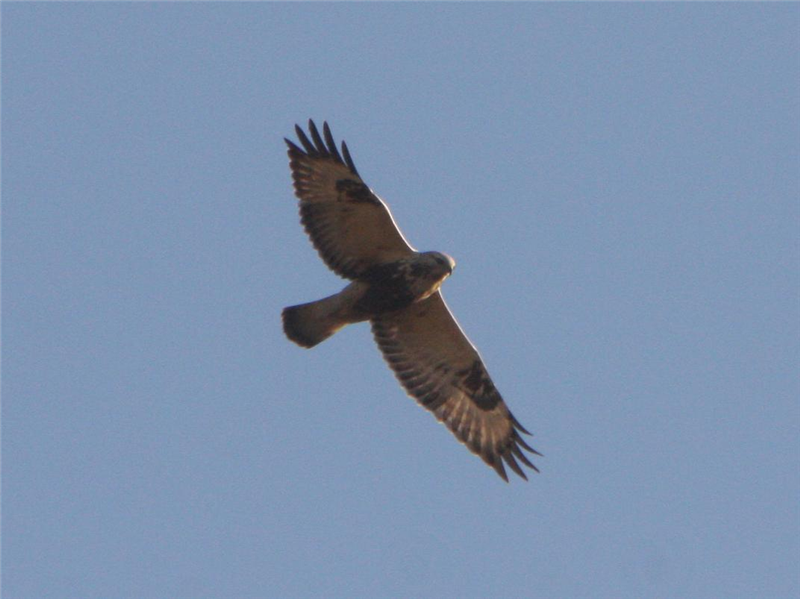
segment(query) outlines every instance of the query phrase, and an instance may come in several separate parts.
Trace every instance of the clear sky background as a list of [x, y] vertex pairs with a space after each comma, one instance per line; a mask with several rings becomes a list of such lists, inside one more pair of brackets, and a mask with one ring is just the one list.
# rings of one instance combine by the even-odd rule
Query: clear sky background
[[[800, 466], [799, 430], [800, 4], [93, 4], [16, 4], [2, 3], [3, 587], [5, 598], [480, 598], [786, 598], [799, 596]], [[284, 141], [307, 118], [330, 121], [336, 139], [346, 139], [362, 176], [388, 203], [411, 244], [452, 254], [460, 266], [444, 286], [447, 299], [519, 420], [533, 432], [541, 474], [506, 484], [400, 390], [363, 324], [346, 329], [314, 350], [302, 350], [283, 338], [280, 308], [331, 294], [345, 285], [320, 262], [298, 223]]]

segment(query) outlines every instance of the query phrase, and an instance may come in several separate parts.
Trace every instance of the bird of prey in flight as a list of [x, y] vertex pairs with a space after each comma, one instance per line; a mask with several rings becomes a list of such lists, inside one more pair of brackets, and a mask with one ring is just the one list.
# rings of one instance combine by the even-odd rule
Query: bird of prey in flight
[[375, 340], [386, 361], [406, 391], [449, 428], [456, 438], [497, 472], [507, 482], [504, 463], [525, 480], [527, 476], [516, 460], [539, 472], [522, 450], [541, 455], [527, 444], [519, 433], [529, 434], [509, 410], [492, 381], [476, 348], [472, 345], [445, 304], [439, 287], [455, 268], [455, 260], [440, 252], [418, 252], [408, 243], [394, 221], [387, 205], [362, 181], [344, 141], [338, 149], [326, 122], [321, 136], [313, 121], [309, 121], [309, 136], [299, 126], [295, 127], [300, 146], [286, 138], [295, 192], [298, 198], [301, 222], [323, 261], [334, 273], [351, 281], [341, 292], [317, 301], [285, 308], [282, 313], [283, 327], [288, 339], [307, 349], [320, 343], [346, 325], [369, 320]]

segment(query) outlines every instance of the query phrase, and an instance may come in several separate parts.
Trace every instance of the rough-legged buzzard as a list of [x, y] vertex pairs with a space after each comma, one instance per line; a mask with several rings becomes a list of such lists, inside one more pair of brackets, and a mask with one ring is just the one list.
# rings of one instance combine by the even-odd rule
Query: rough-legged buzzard
[[339, 152], [326, 122], [321, 136], [313, 121], [309, 121], [310, 139], [298, 125], [295, 129], [302, 148], [286, 138], [295, 191], [299, 201], [301, 221], [323, 261], [337, 274], [353, 281], [339, 293], [318, 301], [285, 308], [282, 315], [285, 335], [300, 346], [311, 348], [348, 324], [370, 320], [376, 343], [405, 390], [449, 428], [457, 438], [508, 481], [503, 462], [522, 478], [528, 479], [517, 461], [539, 472], [522, 450], [541, 456], [525, 442], [520, 433], [529, 434], [508, 409], [489, 376], [477, 350], [466, 337], [442, 298], [439, 288], [456, 267], [453, 258], [438, 252], [417, 252], [404, 238], [383, 201], [361, 180], [344, 141]]

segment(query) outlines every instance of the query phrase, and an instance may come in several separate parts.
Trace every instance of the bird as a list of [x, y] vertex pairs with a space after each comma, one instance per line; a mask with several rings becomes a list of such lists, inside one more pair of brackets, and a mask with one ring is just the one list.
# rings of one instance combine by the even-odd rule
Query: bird
[[339, 151], [326, 121], [321, 134], [312, 119], [308, 122], [308, 136], [298, 124], [294, 127], [300, 145], [285, 137], [295, 194], [299, 201], [300, 221], [323, 262], [335, 273], [351, 282], [340, 292], [316, 301], [287, 307], [282, 310], [282, 327], [287, 338], [303, 348], [314, 347], [348, 324], [368, 321], [379, 350], [405, 391], [449, 429], [457, 439], [508, 482], [504, 464], [527, 481], [527, 475], [518, 462], [539, 472], [523, 451], [543, 456], [527, 444], [521, 434], [531, 435], [511, 413], [489, 375], [479, 353], [461, 329], [442, 297], [440, 286], [455, 271], [454, 258], [437, 251], [418, 252], [404, 238], [385, 202], [362, 180], [344, 140]]

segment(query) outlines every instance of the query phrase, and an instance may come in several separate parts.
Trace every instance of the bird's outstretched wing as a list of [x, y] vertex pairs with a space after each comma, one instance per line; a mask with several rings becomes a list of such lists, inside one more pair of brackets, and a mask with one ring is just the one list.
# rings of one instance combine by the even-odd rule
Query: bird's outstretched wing
[[428, 298], [401, 310], [384, 314], [373, 319], [372, 328], [375, 339], [386, 360], [407, 392], [446, 425], [461, 442], [496, 470], [501, 477], [508, 481], [503, 462], [521, 477], [528, 479], [516, 460], [539, 472], [521, 450], [541, 455], [526, 444], [519, 432], [529, 434], [510, 412], [491, 380], [477, 351], [467, 338], [450, 312], [439, 291]]
[[327, 123], [323, 125], [323, 140], [313, 121], [309, 121], [310, 139], [298, 125], [295, 129], [302, 148], [286, 138], [296, 196], [299, 198], [301, 221], [319, 254], [328, 267], [342, 277], [358, 280], [371, 266], [408, 257], [414, 253], [395, 223], [387, 206], [363, 181], [358, 173], [344, 141], [341, 154], [336, 146]]

